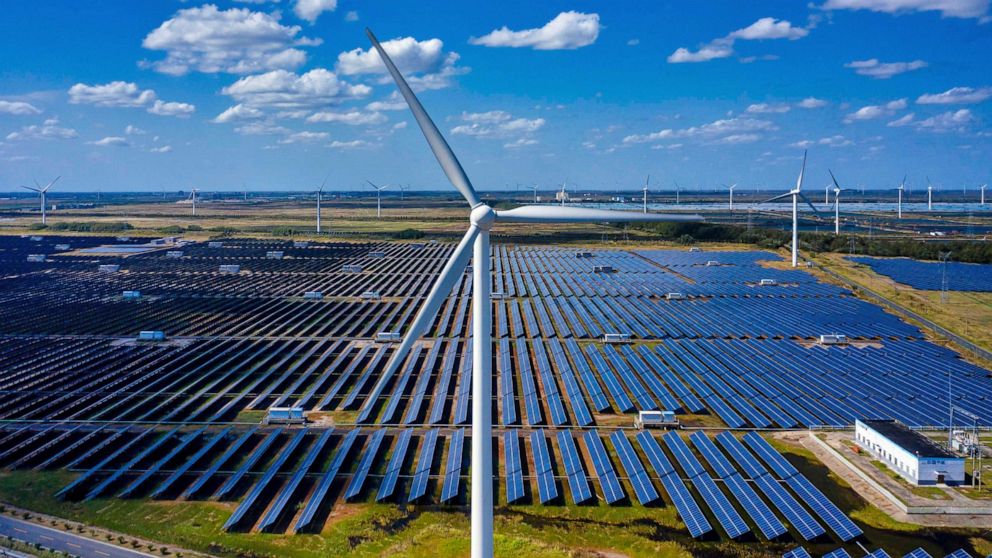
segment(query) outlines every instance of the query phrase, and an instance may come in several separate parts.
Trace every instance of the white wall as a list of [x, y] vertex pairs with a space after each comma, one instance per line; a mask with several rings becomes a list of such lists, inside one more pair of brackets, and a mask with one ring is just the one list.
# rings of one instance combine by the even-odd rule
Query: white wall
[[918, 484], [937, 484], [937, 471], [944, 471], [944, 482], [948, 484], [958, 484], [964, 482], [964, 458], [920, 458], [897, 445], [860, 421], [856, 421], [855, 439], [857, 444], [884, 463], [911, 483]]

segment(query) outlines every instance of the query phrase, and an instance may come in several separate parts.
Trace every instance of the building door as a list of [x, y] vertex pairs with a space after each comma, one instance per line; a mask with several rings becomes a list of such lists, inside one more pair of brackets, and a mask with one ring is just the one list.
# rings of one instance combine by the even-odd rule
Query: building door
[[937, 481], [936, 479], [937, 484], [944, 484], [945, 482], [945, 475], [942, 473], [938, 473], [937, 476]]

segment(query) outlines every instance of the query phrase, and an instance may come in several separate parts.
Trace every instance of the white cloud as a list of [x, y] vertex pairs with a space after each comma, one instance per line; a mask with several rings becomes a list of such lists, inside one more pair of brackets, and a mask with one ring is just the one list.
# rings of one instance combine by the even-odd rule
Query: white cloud
[[250, 122], [235, 128], [234, 131], [242, 135], [279, 135], [291, 133], [289, 129], [277, 125], [270, 121], [266, 120], [262, 121]]
[[78, 132], [74, 129], [60, 126], [59, 118], [54, 117], [44, 120], [43, 125], [34, 125], [23, 127], [19, 131], [10, 133], [5, 137], [9, 141], [13, 141], [35, 139], [73, 139], [78, 137]]
[[966, 109], [946, 112], [917, 122], [916, 126], [920, 129], [928, 131], [938, 132], [964, 131], [970, 123], [974, 122], [974, 117], [970, 110]]
[[789, 112], [791, 108], [789, 105], [777, 104], [757, 103], [759, 104], [752, 104], [747, 107], [746, 112], [755, 114], [778, 113], [782, 113]]
[[124, 137], [116, 136], [108, 136], [96, 141], [88, 142], [87, 144], [104, 147], [127, 147], [131, 145]]
[[827, 105], [828, 101], [820, 99], [813, 97], [808, 97], [799, 102], [797, 106], [801, 108], [810, 109], [819, 108]]
[[626, 44], [629, 46], [636, 46], [640, 44], [640, 40], [636, 38], [628, 40]]
[[547, 122], [542, 118], [533, 119], [519, 118], [514, 118], [511, 114], [504, 111], [491, 111], [482, 113], [462, 113], [461, 120], [467, 123], [455, 127], [450, 130], [452, 134], [486, 138], [504, 138], [530, 134], [542, 128]]
[[900, 127], [907, 126], [913, 123], [915, 118], [915, 113], [909, 113], [895, 120], [888, 122], [887, 125], [889, 127]]
[[405, 110], [407, 106], [404, 100], [397, 95], [395, 95], [383, 101], [374, 101], [366, 105], [366, 109], [370, 111], [392, 111]]
[[344, 19], [348, 22], [355, 22], [359, 20], [359, 15], [357, 11], [352, 10], [347, 12]]
[[297, 0], [293, 10], [298, 17], [311, 23], [315, 23], [320, 14], [324, 12], [332, 12], [336, 10], [337, 6], [337, 0]]
[[224, 88], [221, 93], [231, 96], [239, 103], [258, 108], [267, 107], [286, 109], [317, 108], [340, 103], [341, 101], [365, 97], [371, 92], [371, 88], [361, 84], [354, 85], [341, 81], [334, 73], [322, 68], [318, 68], [301, 75], [283, 70], [276, 70], [262, 74], [243, 77], [233, 84]]
[[172, 145], [166, 145], [164, 146], [151, 148], [147, 151], [154, 153], [169, 153], [173, 151]]
[[326, 140], [330, 135], [326, 132], [316, 132], [304, 131], [287, 135], [286, 137], [278, 141], [279, 144], [304, 143], [311, 143]]
[[943, 17], [972, 18], [985, 18], [989, 12], [989, 0], [827, 0], [822, 7], [828, 10], [867, 10], [886, 13], [894, 13], [924, 11], [939, 11]]
[[970, 88], [972, 87], [954, 87], [942, 93], [934, 94], [926, 94], [919, 97], [916, 102], [919, 104], [969, 104], [982, 102], [992, 97], [992, 87]]
[[513, 31], [505, 26], [481, 37], [470, 37], [469, 44], [493, 47], [510, 47], [514, 48], [527, 47], [537, 50], [555, 50], [576, 49], [593, 44], [598, 38], [600, 27], [598, 14], [588, 14], [572, 11], [562, 12], [542, 27], [517, 31]]
[[[710, 141], [721, 141], [725, 143], [740, 143], [754, 140], [750, 136], [757, 135], [756, 132], [777, 130], [777, 128], [772, 122], [745, 116], [718, 120], [699, 126], [695, 126], [683, 129], [667, 129], [644, 135], [627, 135], [622, 142], [626, 144], [651, 143], [666, 139], [685, 138], [697, 138]], [[738, 136], [730, 140], [731, 136]]]
[[336, 122], [351, 125], [374, 125], [383, 123], [387, 121], [386, 117], [380, 113], [376, 112], [370, 112], [352, 111], [346, 112], [320, 111], [308, 117], [306, 121], [311, 123], [324, 122]]
[[857, 74], [871, 77], [875, 79], [888, 79], [896, 75], [927, 67], [929, 65], [924, 61], [920, 60], [916, 60], [909, 62], [900, 62], [882, 63], [877, 59], [873, 58], [868, 60], [855, 61], [845, 64], [844, 67], [854, 69]]
[[392, 126], [392, 129], [395, 130], [404, 129], [408, 127], [408, 123], [406, 121], [402, 121], [397, 123]]
[[42, 111], [29, 103], [18, 101], [10, 101], [0, 100], [0, 114], [23, 115], [33, 115], [40, 114]]
[[761, 139], [760, 134], [734, 134], [714, 140], [714, 143], [721, 144], [731, 144], [729, 145], [752, 143]]
[[530, 138], [520, 138], [515, 141], [504, 144], [503, 147], [507, 149], [517, 149], [528, 146], [534, 145], [539, 143], [538, 141]]
[[102, 107], [144, 108], [150, 113], [158, 115], [186, 117], [195, 112], [195, 106], [189, 103], [173, 102], [165, 102], [157, 98], [155, 91], [150, 89], [143, 90], [134, 82], [114, 81], [106, 84], [90, 85], [80, 83], [74, 84], [68, 91], [70, 104], [89, 104]]
[[145, 49], [165, 51], [165, 59], [144, 64], [162, 73], [173, 75], [183, 75], [193, 70], [206, 73], [224, 73], [245, 74], [276, 69], [293, 69], [305, 63], [306, 53], [294, 47], [320, 44], [319, 40], [297, 37], [301, 27], [281, 25], [278, 14], [254, 12], [246, 8], [235, 8], [220, 10], [213, 4], [181, 10], [146, 36], [142, 44]]
[[820, 139], [817, 143], [824, 146], [831, 147], [844, 147], [849, 146], [853, 144], [853, 142], [842, 135], [833, 135], [835, 136], [825, 137]]
[[334, 140], [326, 146], [333, 149], [347, 150], [360, 149], [374, 147], [376, 145], [363, 140], [342, 141]]
[[235, 121], [258, 119], [264, 116], [263, 112], [255, 108], [244, 105], [239, 103], [225, 110], [211, 121], [215, 123], [227, 123]]
[[[737, 40], [760, 40], [781, 39], [796, 40], [806, 36], [809, 32], [808, 28], [793, 26], [788, 20], [780, 20], [770, 17], [764, 17], [744, 28], [733, 31], [724, 37], [713, 40], [694, 51], [681, 47], [668, 56], [667, 61], [671, 63], [694, 63], [729, 57], [734, 54], [733, 46]], [[741, 62], [752, 62], [758, 60], [757, 56], [744, 58]], [[773, 59], [778, 57], [773, 55], [761, 57], [763, 59]]]
[[869, 105], [862, 107], [853, 113], [848, 114], [843, 121], [846, 123], [850, 123], [854, 121], [860, 121], [871, 120], [892, 115], [896, 111], [901, 110], [906, 108], [908, 104], [906, 99], [898, 99], [882, 105]]
[[[456, 64], [460, 57], [455, 51], [445, 54], [443, 50], [443, 42], [437, 38], [419, 41], [411, 37], [405, 37], [386, 41], [380, 44], [413, 88], [418, 90], [431, 89], [440, 89], [450, 85], [450, 78], [467, 72], [468, 68], [458, 67]], [[381, 74], [383, 83], [391, 81], [377, 51], [371, 48], [367, 50], [357, 48], [339, 54], [336, 66], [337, 71], [344, 75]]]
[[136, 126], [128, 124], [125, 129], [125, 135], [143, 135], [147, 133], [146, 131]]

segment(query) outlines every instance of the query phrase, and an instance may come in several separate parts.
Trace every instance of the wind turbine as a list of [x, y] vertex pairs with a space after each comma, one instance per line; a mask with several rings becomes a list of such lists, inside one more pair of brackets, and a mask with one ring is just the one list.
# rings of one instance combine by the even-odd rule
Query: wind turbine
[[196, 195], [199, 189], [191, 188], [191, 194], [189, 198], [191, 201], [192, 216], [195, 217], [196, 215]]
[[802, 165], [795, 188], [786, 193], [767, 200], [762, 203], [768, 203], [791, 196], [792, 200], [792, 238], [791, 259], [792, 267], [798, 267], [798, 200], [800, 198], [812, 208], [815, 213], [818, 213], [816, 209], [801, 191], [805, 168], [806, 160], [806, 153], [804, 150], [804, 156]]
[[980, 191], [981, 198], [980, 205], [985, 205], [985, 192], [987, 185], [988, 184], [983, 184], [983, 185], [979, 187]]
[[537, 202], [538, 197], [537, 194], [539, 187], [537, 184], [535, 184], [527, 187], [533, 190], [533, 199], [534, 203], [538, 203]]
[[316, 192], [316, 233], [321, 233], [321, 203], [322, 193], [324, 188], [326, 184], [326, 178]]
[[377, 219], [381, 217], [381, 191], [385, 190], [389, 185], [378, 186], [370, 181], [366, 182], [371, 185], [377, 192], [377, 214], [376, 212]]
[[927, 177], [928, 186], [927, 191], [928, 198], [927, 199], [928, 207], [928, 211], [932, 211], [932, 193], [933, 187], [930, 181], [929, 177]]
[[676, 181], [673, 181], [675, 185], [676, 189], [676, 205], [679, 205], [680, 201], [680, 191], [681, 189], [679, 185]]
[[906, 176], [904, 174], [904, 178], [901, 183], [897, 190], [898, 190], [897, 215], [900, 220], [902, 217], [902, 202], [903, 194], [905, 187]]
[[566, 189], [567, 177], [563, 182], [561, 186], [560, 195], [560, 200], [561, 206], [564, 206], [566, 201], [567, 193], [566, 194]]
[[830, 200], [830, 196], [831, 184], [828, 183], [825, 187], [825, 200], [824, 204], [829, 206]]
[[409, 190], [409, 185], [401, 185], [403, 184], [399, 185], [398, 186], [400, 190], [401, 202], [405, 201], [405, 192], [408, 188]]
[[46, 203], [47, 192], [61, 177], [59, 176], [48, 184], [47, 186], [43, 187], [35, 181], [36, 187], [22, 186], [24, 188], [38, 193], [40, 197], [41, 219], [42, 225], [47, 224], [47, 201]]
[[847, 189], [841, 188], [831, 170], [827, 169], [835, 186], [834, 191], [835, 224], [835, 235], [839, 235], [840, 231], [839, 208], [840, 195], [842, 191], [855, 191], [852, 189]]
[[642, 213], [646, 214], [648, 212], [647, 207], [647, 202], [648, 188], [650, 179], [650, 175], [647, 176], [645, 183], [642, 190], [643, 190], [642, 209]]
[[733, 210], [733, 197], [734, 189], [735, 189], [737, 185], [736, 183], [728, 187], [729, 191], [729, 211], [732, 212]]
[[471, 255], [473, 276], [472, 333], [473, 339], [471, 461], [471, 557], [476, 558], [490, 558], [493, 554], [492, 388], [492, 322], [490, 229], [496, 222], [517, 223], [581, 223], [635, 221], [700, 220], [698, 216], [645, 214], [584, 208], [575, 206], [531, 205], [498, 212], [481, 200], [452, 150], [407, 83], [371, 31], [366, 28], [366, 33], [404, 98], [447, 178], [466, 200], [471, 208], [469, 228], [445, 265], [402, 341], [394, 353], [367, 401], [366, 405], [374, 404], [406, 357], [413, 343], [426, 333], [439, 308], [462, 278]]

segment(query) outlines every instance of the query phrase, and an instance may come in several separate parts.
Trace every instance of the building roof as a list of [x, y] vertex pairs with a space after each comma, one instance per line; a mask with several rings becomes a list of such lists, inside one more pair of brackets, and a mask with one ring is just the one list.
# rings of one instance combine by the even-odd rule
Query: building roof
[[929, 438], [911, 429], [904, 424], [894, 420], [882, 420], [864, 419], [860, 421], [905, 450], [919, 457], [926, 458], [957, 458], [957, 456], [938, 445]]

